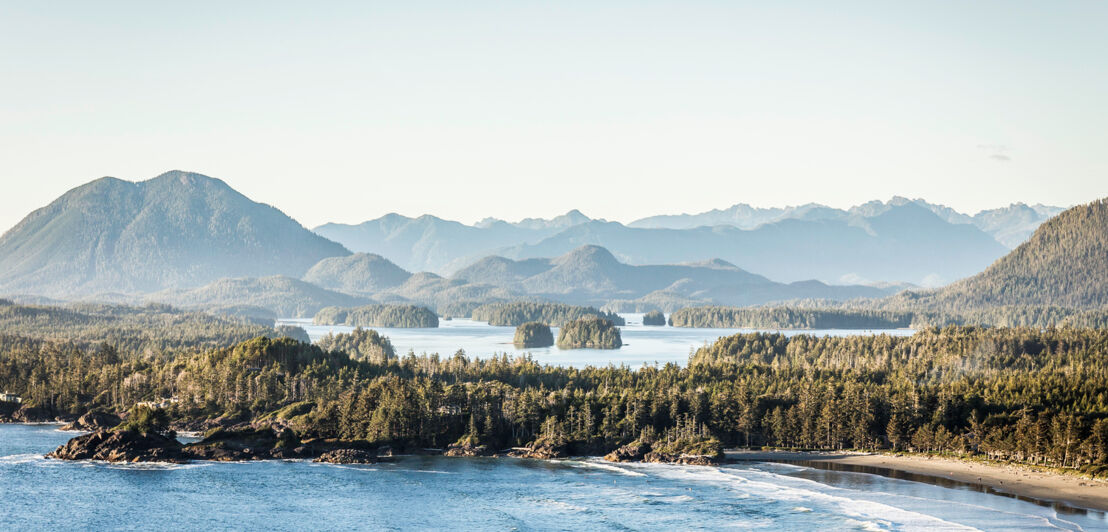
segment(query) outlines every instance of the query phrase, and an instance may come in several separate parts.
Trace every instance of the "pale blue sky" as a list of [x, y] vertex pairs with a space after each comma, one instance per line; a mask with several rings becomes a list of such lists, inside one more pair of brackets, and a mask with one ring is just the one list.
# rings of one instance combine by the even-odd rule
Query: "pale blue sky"
[[358, 222], [392, 211], [410, 215], [429, 213], [470, 222], [489, 215], [509, 219], [557, 214], [576, 207], [592, 216], [627, 221], [650, 214], [701, 211], [743, 202], [764, 206], [820, 202], [842, 207], [896, 194], [941, 202], [970, 213], [1018, 201], [1068, 205], [1108, 195], [1108, 2], [716, 2], [354, 2], [350, 3], [212, 2], [0, 2], [0, 227], [5, 229], [71, 187], [106, 174], [138, 181], [175, 168], [218, 176], [253, 198], [275, 205], [310, 227], [327, 221]]

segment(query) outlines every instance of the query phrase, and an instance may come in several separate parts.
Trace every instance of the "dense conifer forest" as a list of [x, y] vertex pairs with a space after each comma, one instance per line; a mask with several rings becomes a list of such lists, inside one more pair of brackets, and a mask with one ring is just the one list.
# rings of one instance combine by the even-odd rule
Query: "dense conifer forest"
[[[152, 329], [147, 337], [95, 344], [6, 333], [0, 336], [0, 388], [24, 397], [24, 408], [38, 408], [44, 415], [79, 414], [93, 410], [128, 412], [137, 402], [173, 400], [166, 412], [179, 427], [210, 419], [279, 420], [301, 436], [359, 440], [408, 448], [442, 448], [458, 441], [477, 442], [495, 449], [542, 444], [569, 454], [601, 454], [628, 443], [660, 438], [657, 448], [669, 448], [675, 434], [687, 435], [695, 448], [717, 445], [949, 452], [1100, 472], [1108, 463], [1108, 330], [951, 327], [925, 329], [909, 337], [873, 336], [827, 337], [755, 333], [730, 335], [693, 353], [686, 368], [675, 366], [559, 368], [537, 364], [528, 357], [471, 359], [463, 355], [395, 356], [387, 339], [367, 330], [329, 337], [314, 345], [262, 336], [213, 348], [208, 336], [195, 336], [183, 345], [180, 332], [167, 328]], [[154, 350], [148, 346], [173, 344], [173, 351]]]
[[425, 307], [400, 304], [378, 304], [352, 308], [327, 307], [319, 311], [313, 319], [314, 324], [327, 325], [347, 325], [355, 327], [419, 328], [433, 328], [439, 326], [438, 316], [433, 312]]
[[592, 316], [607, 319], [620, 326], [625, 325], [624, 320], [614, 313], [600, 311], [595, 308], [570, 305], [562, 303], [545, 302], [513, 301], [515, 302], [492, 303], [476, 307], [472, 312], [472, 320], [485, 321], [494, 326], [516, 326], [528, 322], [536, 321], [552, 326], [560, 327], [568, 322], [585, 317]]

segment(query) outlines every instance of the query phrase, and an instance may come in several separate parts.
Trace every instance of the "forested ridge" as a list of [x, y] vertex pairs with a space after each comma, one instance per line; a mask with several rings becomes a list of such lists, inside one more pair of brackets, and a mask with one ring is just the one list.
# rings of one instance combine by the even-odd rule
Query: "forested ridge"
[[151, 304], [141, 307], [92, 303], [77, 303], [64, 306], [21, 305], [0, 298], [0, 334], [14, 335], [60, 341], [87, 346], [105, 342], [116, 348], [136, 352], [203, 346], [228, 346], [257, 336], [277, 334], [274, 328], [261, 325], [249, 319], [183, 311], [167, 305]]
[[925, 329], [910, 337], [873, 336], [823, 337], [755, 333], [728, 336], [695, 352], [687, 369], [676, 366], [562, 368], [539, 365], [528, 357], [472, 360], [459, 353], [453, 356], [353, 357], [337, 348], [356, 350], [357, 343], [382, 343], [365, 331], [356, 338], [334, 337], [328, 349], [284, 339], [256, 338], [227, 347], [204, 348], [161, 355], [7, 335], [0, 337], [0, 387], [23, 396], [28, 404], [72, 415], [96, 408], [123, 412], [139, 401], [178, 398], [168, 413], [177, 422], [215, 418], [254, 419], [284, 418], [300, 435], [349, 439], [412, 448], [442, 447], [458, 441], [478, 442], [496, 449], [546, 442], [573, 454], [599, 454], [652, 434], [691, 434], [727, 445], [762, 445], [827, 449], [886, 449], [966, 453], [1097, 472], [1108, 462], [1108, 332], [1102, 330], [948, 327]]
[[421, 328], [434, 328], [439, 326], [438, 316], [433, 312], [425, 307], [405, 304], [376, 304], [352, 308], [328, 307], [320, 310], [313, 318], [314, 324], [329, 325], [347, 325], [355, 327]]
[[620, 326], [625, 325], [625, 321], [615, 313], [601, 311], [592, 307], [576, 306], [562, 303], [548, 302], [515, 301], [490, 303], [476, 307], [472, 312], [472, 320], [485, 321], [490, 325], [501, 326], [517, 326], [527, 322], [540, 322], [552, 326], [560, 327], [568, 322], [587, 317], [597, 317], [607, 319]]

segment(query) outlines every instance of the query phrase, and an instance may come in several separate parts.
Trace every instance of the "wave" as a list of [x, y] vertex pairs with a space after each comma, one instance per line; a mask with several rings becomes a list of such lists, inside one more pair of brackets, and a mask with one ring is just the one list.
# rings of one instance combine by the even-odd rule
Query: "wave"
[[[663, 464], [647, 464], [660, 467], [651, 467], [656, 475], [680, 481], [715, 484], [750, 497], [798, 503], [818, 503], [829, 512], [862, 523], [866, 528], [882, 530], [893, 528], [906, 531], [921, 530], [979, 530], [973, 527], [945, 520], [939, 517], [857, 497], [853, 491], [802, 479], [754, 469], [742, 469], [726, 467], [678, 466]], [[806, 487], [797, 486], [805, 482], [811, 483]]]
[[599, 458], [592, 458], [585, 460], [569, 460], [561, 461], [561, 463], [575, 467], [587, 469], [594, 469], [612, 472], [628, 476], [641, 477], [647, 476], [646, 474], [608, 463]]
[[42, 454], [36, 453], [26, 453], [22, 454], [16, 454], [0, 457], [0, 464], [22, 464], [43, 461], [44, 463], [47, 459]]

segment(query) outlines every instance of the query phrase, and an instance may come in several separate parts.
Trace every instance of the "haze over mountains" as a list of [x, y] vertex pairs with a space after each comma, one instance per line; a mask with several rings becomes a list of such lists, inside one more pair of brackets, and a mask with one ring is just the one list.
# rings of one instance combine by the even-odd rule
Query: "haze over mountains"
[[916, 204], [929, 210], [947, 222], [953, 224], [971, 224], [989, 234], [1000, 243], [1012, 249], [1028, 238], [1041, 223], [1060, 212], [1063, 208], [1038, 204], [1031, 206], [1020, 203], [1013, 204], [1007, 207], [985, 210], [971, 216], [942, 205], [933, 204], [920, 199], [911, 200], [900, 196], [896, 196], [887, 202], [876, 200], [844, 210], [814, 203], [780, 208], [760, 208], [741, 203], [722, 210], [717, 209], [697, 214], [661, 215], [643, 218], [630, 223], [628, 227], [647, 228], [688, 229], [704, 226], [729, 225], [744, 229], [752, 229], [760, 225], [788, 219], [815, 220], [855, 220], [874, 216], [903, 205]]
[[665, 308], [704, 304], [749, 305], [798, 299], [842, 300], [883, 297], [907, 287], [903, 282], [932, 285], [976, 274], [1007, 252], [1003, 245], [1037, 224], [1055, 208], [1017, 205], [969, 216], [918, 200], [871, 202], [845, 211], [817, 205], [777, 209], [759, 209], [739, 204], [726, 211], [644, 219], [628, 225], [589, 218], [576, 210], [550, 220], [534, 218], [512, 223], [490, 218], [472, 226], [428, 216], [413, 218], [392, 214], [357, 225], [328, 224], [309, 231], [274, 207], [251, 201], [220, 180], [193, 173], [175, 171], [138, 183], [104, 177], [74, 189], [30, 215], [0, 238], [0, 294], [139, 303], [154, 301], [195, 308], [263, 308], [279, 315], [307, 316], [324, 306], [347, 306], [378, 302], [415, 302], [436, 308], [521, 298], [546, 299], [624, 309]]
[[[356, 225], [327, 224], [314, 231], [353, 250], [380, 253], [408, 270], [428, 270], [447, 276], [485, 256], [498, 255], [516, 260], [559, 256], [583, 245], [600, 245], [628, 264], [668, 264], [722, 259], [746, 270], [769, 275], [777, 282], [791, 282], [814, 279], [837, 283], [909, 282], [933, 287], [978, 272], [1008, 251], [1001, 243], [971, 223], [950, 223], [925, 206], [914, 202], [869, 205], [852, 214], [820, 206], [805, 206], [749, 229], [729, 224], [683, 228], [634, 227], [602, 220], [588, 220], [574, 225], [528, 222], [519, 224], [487, 220], [474, 227], [429, 216], [409, 218], [393, 214]], [[566, 217], [582, 221], [580, 213], [572, 212]]]

